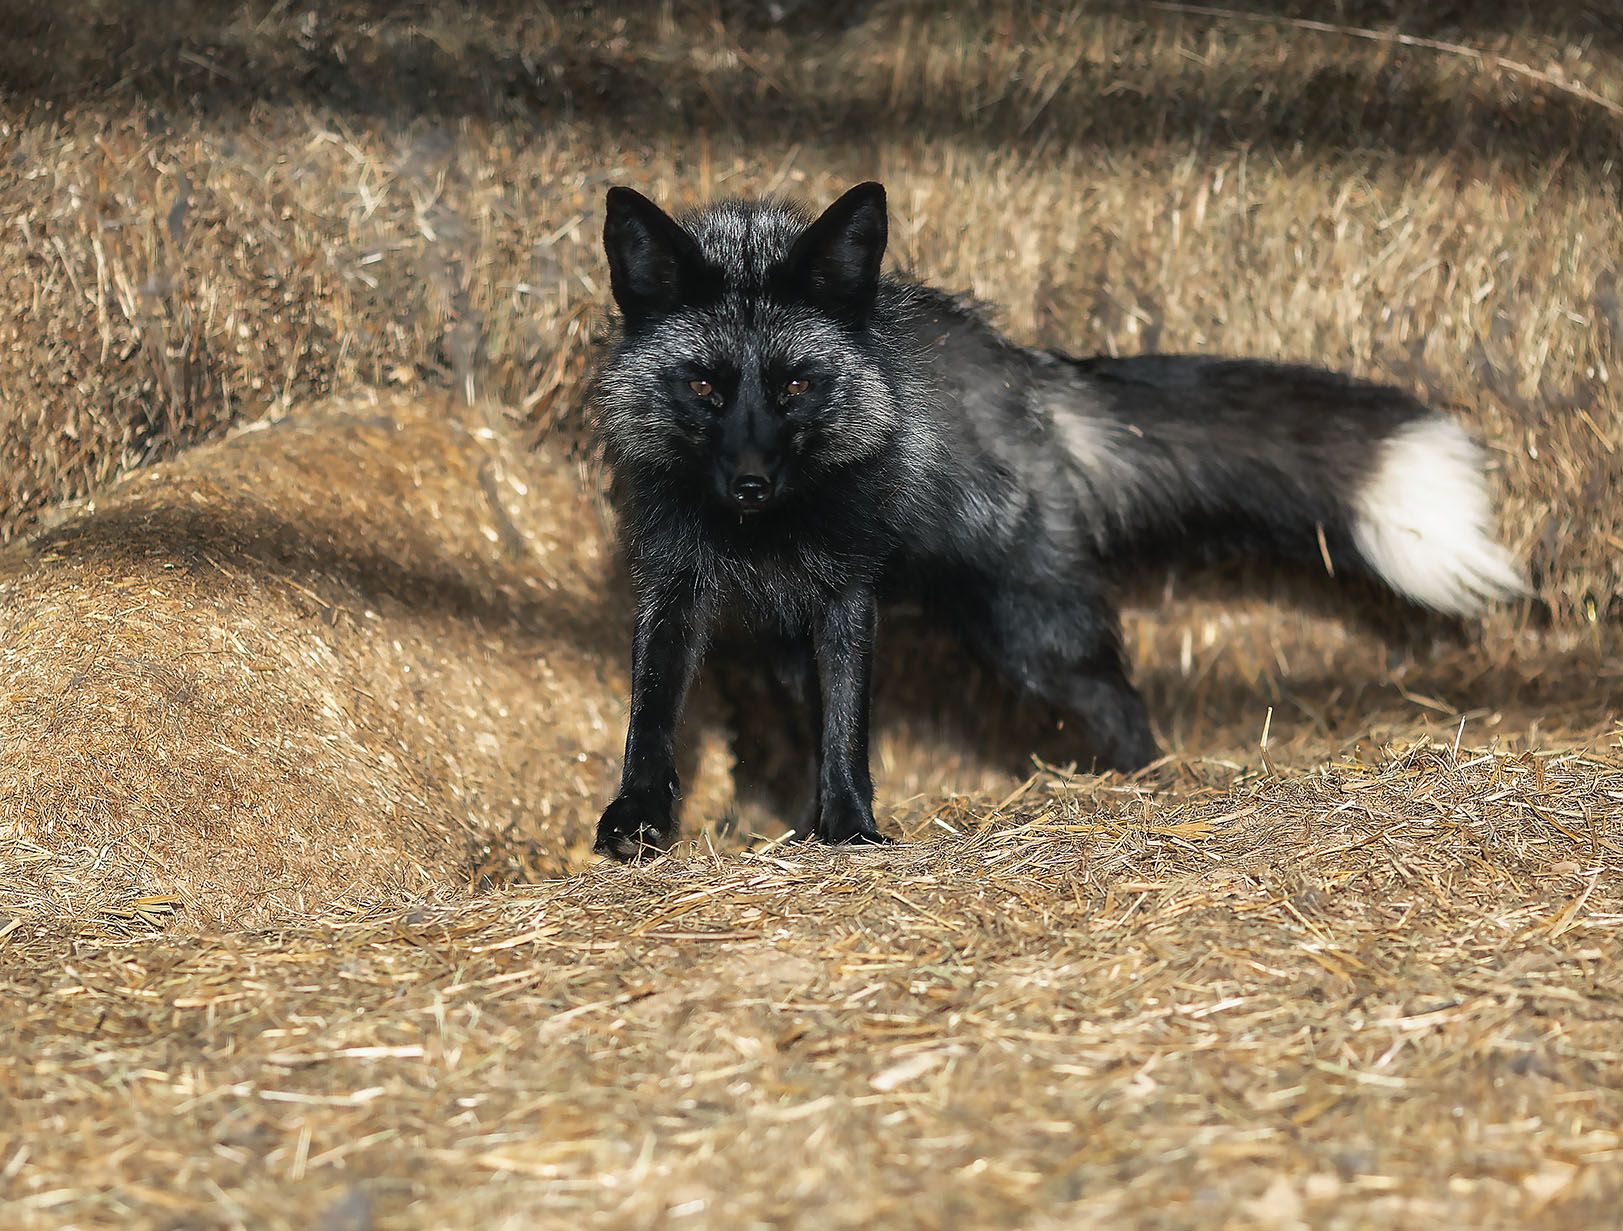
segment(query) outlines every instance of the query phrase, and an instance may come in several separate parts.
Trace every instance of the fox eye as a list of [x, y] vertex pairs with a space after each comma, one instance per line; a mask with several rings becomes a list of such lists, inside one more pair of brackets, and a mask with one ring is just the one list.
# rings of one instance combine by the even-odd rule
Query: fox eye
[[810, 387], [810, 383], [807, 379], [798, 377], [790, 380], [784, 385], [784, 392], [787, 396], [794, 397], [806, 393]]
[[703, 378], [696, 378], [688, 381], [688, 386], [695, 395], [702, 398], [710, 398], [714, 392], [714, 386], [712, 382]]

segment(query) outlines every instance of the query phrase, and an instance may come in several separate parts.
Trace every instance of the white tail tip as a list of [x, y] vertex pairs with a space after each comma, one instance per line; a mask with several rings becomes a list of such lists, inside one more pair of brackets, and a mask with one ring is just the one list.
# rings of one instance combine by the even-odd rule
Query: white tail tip
[[1365, 560], [1393, 589], [1434, 610], [1455, 615], [1475, 615], [1490, 603], [1513, 598], [1527, 592], [1519, 567], [1494, 536], [1492, 511], [1484, 479], [1482, 451], [1458, 424], [1440, 417], [1429, 417], [1407, 425], [1383, 444], [1377, 469], [1357, 497], [1354, 539]]

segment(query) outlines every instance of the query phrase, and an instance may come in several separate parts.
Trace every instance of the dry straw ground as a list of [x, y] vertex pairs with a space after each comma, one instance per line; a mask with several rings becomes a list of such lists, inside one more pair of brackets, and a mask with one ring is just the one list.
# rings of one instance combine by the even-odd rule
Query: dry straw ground
[[[0, 428], [0, 675], [0, 1225], [25, 1227], [712, 1226], [1612, 1226], [1623, 1192], [1623, 774], [1621, 645], [1623, 23], [1612, 3], [1251, 3], [1264, 22], [1161, 5], [685, 4], [568, 10], [529, 5], [240, 2], [0, 4]], [[614, 771], [624, 707], [624, 588], [579, 449], [580, 387], [605, 290], [594, 243], [602, 187], [623, 179], [675, 202], [773, 188], [819, 197], [868, 174], [891, 184], [899, 263], [997, 302], [1016, 336], [1082, 350], [1196, 349], [1306, 358], [1399, 381], [1470, 420], [1492, 450], [1506, 536], [1530, 561], [1537, 599], [1461, 636], [1390, 612], [1230, 596], [1228, 584], [1147, 581], [1128, 631], [1170, 759], [1135, 782], [1074, 774], [1074, 735], [962, 665], [903, 614], [885, 629], [876, 766], [896, 849], [859, 855], [773, 844], [798, 764], [747, 669], [709, 679], [691, 721], [690, 848], [639, 870], [590, 867], [583, 845]]]

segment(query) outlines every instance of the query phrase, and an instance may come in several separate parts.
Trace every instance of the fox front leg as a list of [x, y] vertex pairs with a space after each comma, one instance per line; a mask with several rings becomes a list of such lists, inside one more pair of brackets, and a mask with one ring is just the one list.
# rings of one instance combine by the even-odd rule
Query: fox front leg
[[689, 588], [639, 601], [633, 648], [631, 710], [619, 793], [600, 818], [593, 850], [618, 860], [633, 860], [647, 851], [667, 848], [676, 833], [675, 803], [679, 792], [675, 737], [683, 702], [702, 650], [706, 621]]
[[833, 599], [814, 635], [821, 696], [821, 728], [816, 835], [825, 841], [837, 844], [887, 844], [874, 823], [872, 807], [873, 791], [869, 769], [869, 729], [873, 644], [877, 619], [876, 596], [871, 586], [857, 582]]

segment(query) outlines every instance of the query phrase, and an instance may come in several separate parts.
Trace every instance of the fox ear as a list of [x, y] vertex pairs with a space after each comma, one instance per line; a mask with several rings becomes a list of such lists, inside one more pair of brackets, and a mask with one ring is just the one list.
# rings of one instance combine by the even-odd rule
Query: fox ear
[[801, 234], [794, 245], [786, 263], [791, 276], [810, 298], [840, 314], [857, 320], [865, 316], [873, 304], [887, 240], [887, 215], [884, 188], [877, 182], [866, 182], [847, 191]]
[[609, 264], [612, 293], [629, 328], [653, 316], [668, 310], [702, 277], [704, 259], [691, 235], [649, 199], [630, 188], [615, 186], [607, 191], [604, 245]]

